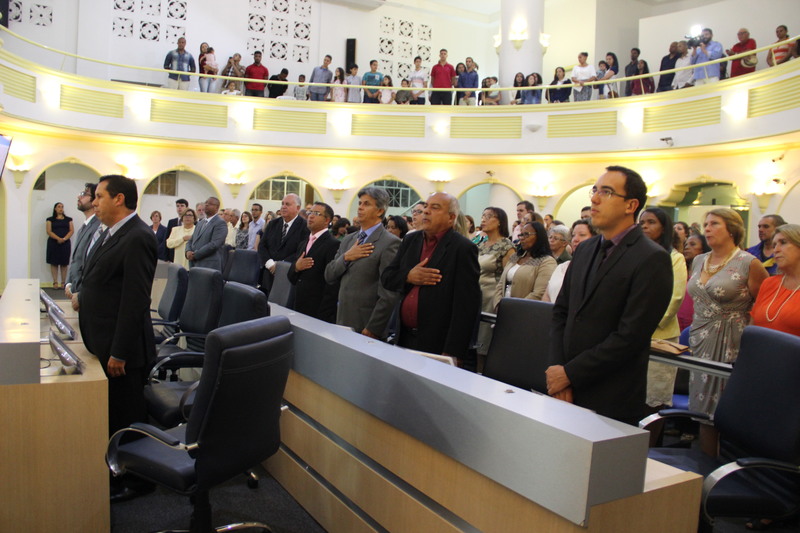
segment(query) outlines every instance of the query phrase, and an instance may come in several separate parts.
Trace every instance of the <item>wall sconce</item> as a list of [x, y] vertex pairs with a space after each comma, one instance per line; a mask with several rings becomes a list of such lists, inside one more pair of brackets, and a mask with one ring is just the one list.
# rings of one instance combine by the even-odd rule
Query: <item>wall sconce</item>
[[432, 172], [428, 179], [434, 184], [436, 192], [443, 192], [445, 185], [450, 182], [452, 178], [448, 172], [442, 170], [438, 170]]
[[222, 180], [228, 187], [231, 193], [233, 198], [236, 199], [245, 180], [242, 176], [244, 170], [234, 174], [231, 174], [227, 177], [223, 178]]
[[349, 189], [345, 181], [347, 177], [347, 171], [342, 167], [335, 167], [330, 169], [330, 177], [328, 180], [328, 184], [326, 187], [333, 195], [335, 203], [338, 204], [341, 200], [344, 192]]
[[19, 188], [24, 181], [26, 175], [30, 169], [30, 165], [26, 163], [26, 162], [22, 156], [10, 154], [11, 164], [6, 167], [12, 173], [16, 187]]
[[551, 35], [546, 33], [540, 32], [539, 38], [539, 42], [542, 47], [543, 52], [541, 53], [546, 54], [548, 48], [550, 43]]
[[344, 192], [350, 188], [343, 186], [331, 186], [327, 187], [333, 195], [334, 201], [338, 204], [341, 200]]
[[518, 18], [513, 23], [509, 35], [509, 39], [517, 50], [520, 50], [525, 41], [527, 41], [529, 37], [527, 27], [527, 23], [523, 18]]
[[544, 211], [549, 200], [554, 194], [554, 189], [552, 183], [555, 178], [548, 171], [541, 171], [536, 173], [533, 179], [534, 182], [530, 188], [530, 194], [536, 201], [539, 211]]
[[501, 33], [500, 33], [493, 35], [493, 45], [495, 49], [497, 54], [499, 55], [501, 47], [502, 42], [502, 38]]

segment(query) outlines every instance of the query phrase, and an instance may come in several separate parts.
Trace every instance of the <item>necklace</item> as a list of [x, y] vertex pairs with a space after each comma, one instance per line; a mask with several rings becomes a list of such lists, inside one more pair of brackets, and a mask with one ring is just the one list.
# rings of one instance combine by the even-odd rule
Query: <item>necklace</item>
[[703, 270], [708, 274], [713, 275], [720, 271], [734, 256], [738, 252], [738, 248], [734, 247], [733, 251], [720, 263], [716, 265], [710, 265], [711, 254], [709, 253], [705, 258], [703, 266]]
[[775, 319], [776, 320], [781, 311], [784, 306], [800, 288], [800, 282], [790, 294], [787, 298], [779, 307], [776, 312], [774, 316], [770, 318], [770, 309], [776, 299], [778, 294], [786, 279], [786, 275], [784, 273], [782, 280], [777, 289], [771, 301], [768, 305], [765, 311], [765, 316], [768, 322], [772, 323]]

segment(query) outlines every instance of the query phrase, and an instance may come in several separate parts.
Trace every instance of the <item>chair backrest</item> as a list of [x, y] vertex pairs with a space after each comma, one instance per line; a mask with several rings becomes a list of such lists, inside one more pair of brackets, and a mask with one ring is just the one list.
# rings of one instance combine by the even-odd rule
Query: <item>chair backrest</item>
[[774, 330], [748, 325], [742, 336], [739, 354], [714, 415], [715, 424], [723, 440], [728, 441], [749, 455], [790, 462], [796, 465], [800, 463], [800, 337]]
[[183, 308], [188, 286], [188, 273], [186, 269], [177, 264], [172, 263], [167, 266], [167, 280], [164, 291], [158, 305], [157, 311], [159, 315], [163, 320], [172, 321], [177, 321]]
[[[217, 327], [220, 315], [223, 284], [222, 275], [218, 270], [200, 267], [192, 267], [188, 275], [188, 287], [183, 309], [179, 318], [180, 329], [184, 332], [206, 334]], [[203, 351], [204, 341], [200, 339], [187, 338], [187, 349], [194, 351]]]
[[277, 261], [273, 282], [268, 297], [268, 301], [284, 307], [293, 307], [295, 287], [288, 279], [288, 273], [293, 263], [286, 261]]
[[549, 364], [550, 331], [552, 319], [552, 303], [516, 298], [503, 298], [498, 307], [497, 318], [491, 342], [488, 351], [483, 375], [524, 389], [547, 393], [545, 371]]
[[237, 250], [230, 251], [223, 275], [224, 281], [233, 281], [254, 287], [258, 285], [261, 267], [257, 250]]
[[218, 328], [209, 334], [206, 341], [205, 362], [186, 430], [186, 442], [200, 445], [195, 454], [198, 488], [202, 490], [224, 481], [260, 463], [277, 451], [280, 441], [279, 421], [282, 399], [293, 356], [293, 335], [289, 321], [285, 316], [268, 317]]
[[219, 318], [218, 327], [247, 321], [269, 316], [270, 310], [266, 295], [257, 288], [231, 281], [224, 284], [222, 296], [221, 312]]

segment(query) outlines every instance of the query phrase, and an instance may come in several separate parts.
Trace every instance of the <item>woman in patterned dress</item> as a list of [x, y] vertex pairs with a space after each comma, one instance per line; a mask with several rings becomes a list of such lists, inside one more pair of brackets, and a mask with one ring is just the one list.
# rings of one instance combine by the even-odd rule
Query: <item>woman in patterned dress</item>
[[[748, 323], [750, 310], [762, 283], [769, 276], [760, 261], [740, 248], [745, 232], [741, 216], [731, 208], [716, 208], [705, 215], [704, 233], [711, 251], [695, 257], [688, 289], [694, 303], [694, 315], [690, 331], [690, 344], [694, 356], [719, 362], [732, 363], [737, 359], [743, 329]], [[689, 408], [713, 416], [724, 385], [724, 379], [700, 372], [691, 372]], [[700, 438], [701, 450], [715, 458], [718, 452], [718, 433], [710, 421], [700, 425]]]
[[[481, 229], [486, 238], [478, 246], [480, 273], [479, 279], [482, 295], [482, 311], [494, 314], [494, 297], [496, 289], [506, 263], [514, 252], [512, 243], [509, 238], [508, 217], [503, 209], [496, 207], [486, 207], [481, 217]], [[491, 338], [491, 326], [481, 321], [478, 337], [478, 346], [477, 350], [480, 355], [486, 355]]]

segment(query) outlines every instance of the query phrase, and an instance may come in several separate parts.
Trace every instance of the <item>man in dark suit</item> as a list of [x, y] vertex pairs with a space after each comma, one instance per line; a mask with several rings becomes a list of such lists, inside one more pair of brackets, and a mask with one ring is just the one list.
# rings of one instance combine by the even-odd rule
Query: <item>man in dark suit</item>
[[262, 280], [262, 288], [266, 293], [271, 288], [277, 261], [294, 261], [299, 244], [309, 236], [309, 230], [302, 218], [298, 216], [301, 208], [301, 201], [298, 195], [291, 193], [284, 197], [281, 204], [280, 215], [271, 221], [264, 229], [258, 248], [259, 259], [264, 269]]
[[591, 215], [593, 224], [600, 234], [579, 246], [568, 270], [560, 293], [554, 305], [551, 335], [551, 365], [546, 371], [548, 394], [593, 410], [602, 415], [635, 425], [644, 414], [649, 347], [651, 338], [669, 303], [673, 285], [671, 261], [666, 251], [644, 235], [636, 223], [639, 212], [645, 205], [647, 188], [639, 174], [625, 167], [611, 166], [596, 182], [591, 195]]
[[401, 325], [399, 335], [399, 345], [407, 348], [456, 358], [460, 366], [475, 362], [467, 360], [469, 344], [478, 321], [482, 300], [479, 282], [478, 248], [466, 238], [453, 229], [459, 210], [458, 199], [446, 193], [435, 193], [428, 198], [421, 220], [421, 230], [407, 235], [393, 261], [382, 274], [382, 283], [387, 289], [404, 294], [400, 308]]
[[[169, 220], [167, 226], [167, 239], [169, 238], [173, 228], [182, 224], [182, 218], [184, 213], [188, 208], [188, 201], [182, 198], [177, 200], [175, 204], [178, 217]], [[166, 251], [167, 257], [167, 261], [174, 262], [174, 249], [167, 247]]]
[[325, 278], [328, 283], [340, 283], [337, 314], [337, 324], [347, 326], [366, 336], [383, 340], [387, 336], [389, 321], [399, 296], [396, 292], [387, 290], [380, 282], [382, 272], [392, 262], [400, 244], [400, 240], [384, 228], [381, 222], [387, 210], [390, 198], [384, 189], [376, 187], [365, 187], [358, 192], [358, 218], [361, 230], [348, 235], [342, 240], [335, 259], [326, 267]]
[[70, 299], [73, 293], [77, 293], [80, 288], [82, 273], [88, 251], [88, 247], [93, 235], [100, 224], [100, 220], [96, 215], [92, 203], [95, 197], [96, 184], [91, 183], [87, 183], [84, 190], [79, 194], [78, 198], [77, 209], [85, 214], [85, 220], [81, 227], [78, 231], [65, 285], [65, 295]]
[[307, 226], [310, 233], [309, 237], [301, 242], [296, 251], [297, 259], [288, 273], [289, 281], [296, 286], [294, 308], [298, 312], [335, 324], [339, 285], [326, 283], [324, 276], [326, 266], [334, 259], [340, 244], [330, 233], [329, 228], [334, 213], [330, 205], [317, 201], [307, 213]]
[[186, 257], [190, 262], [190, 267], [201, 267], [214, 269], [221, 272], [224, 266], [226, 250], [225, 243], [228, 232], [227, 223], [218, 213], [221, 202], [215, 197], [209, 197], [205, 204], [206, 218], [199, 221], [191, 237], [186, 244], [185, 251]]
[[[157, 261], [157, 243], [153, 232], [135, 213], [138, 197], [136, 182], [123, 176], [109, 175], [100, 178], [94, 202], [98, 217], [107, 228], [91, 250], [84, 268], [81, 291], [73, 297], [73, 306], [79, 310], [80, 331], [86, 348], [98, 358], [108, 378], [109, 435], [135, 422], [147, 422], [147, 415], [143, 391], [147, 369], [156, 357], [152, 323], [150, 317], [151, 290]], [[126, 490], [124, 486], [116, 486], [112, 499]]]

